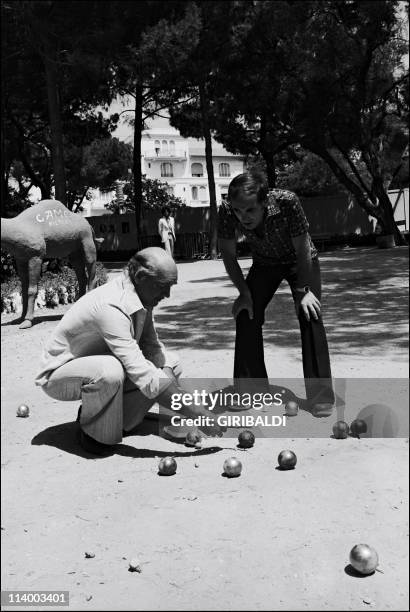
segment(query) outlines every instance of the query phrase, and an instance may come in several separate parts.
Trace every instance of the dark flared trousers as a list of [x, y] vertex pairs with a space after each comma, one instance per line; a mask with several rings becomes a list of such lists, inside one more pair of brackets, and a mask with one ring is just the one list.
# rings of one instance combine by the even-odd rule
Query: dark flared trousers
[[[256, 379], [260, 380], [268, 378], [264, 357], [263, 335], [262, 330], [265, 319], [265, 310], [283, 280], [288, 281], [294, 300], [301, 295], [295, 292], [297, 280], [296, 265], [263, 266], [254, 263], [249, 271], [246, 282], [252, 294], [254, 311], [254, 318], [250, 319], [247, 311], [241, 311], [236, 318], [236, 334], [234, 372], [234, 379]], [[307, 398], [310, 401], [315, 399], [319, 402], [334, 402], [331, 378], [331, 372], [328, 347], [325, 330], [321, 316], [316, 320], [307, 321], [302, 311], [298, 318], [301, 332], [303, 365]], [[319, 262], [316, 257], [312, 262], [312, 274], [309, 280], [309, 286], [317, 298], [321, 300], [321, 279]]]

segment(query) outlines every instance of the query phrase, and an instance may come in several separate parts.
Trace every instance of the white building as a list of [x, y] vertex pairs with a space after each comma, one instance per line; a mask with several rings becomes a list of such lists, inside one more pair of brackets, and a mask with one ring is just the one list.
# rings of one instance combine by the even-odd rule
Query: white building
[[[149, 128], [143, 131], [141, 146], [142, 151], [141, 162], [142, 173], [148, 178], [157, 179], [169, 185], [169, 192], [182, 199], [189, 206], [209, 206], [209, 194], [204, 141], [192, 138], [183, 138], [175, 128], [170, 126], [168, 119], [160, 117], [153, 120]], [[212, 140], [213, 164], [217, 203], [219, 204], [227, 194], [229, 184], [233, 177], [245, 171], [245, 156], [228, 153], [222, 145]], [[84, 216], [92, 216], [107, 214], [107, 209], [103, 206], [115, 198], [115, 191], [103, 193], [98, 190], [90, 190], [92, 196], [90, 200], [83, 202]], [[132, 144], [134, 135], [130, 134], [124, 138], [125, 142]]]
[[[142, 139], [142, 172], [149, 178], [153, 178], [166, 182], [169, 186], [169, 191], [186, 202], [187, 206], [209, 206], [209, 195], [205, 153], [205, 141], [192, 138], [183, 138], [175, 128], [171, 127], [167, 119], [156, 119], [151, 127], [143, 132]], [[216, 191], [216, 197], [218, 204], [227, 194], [229, 184], [232, 178], [245, 171], [244, 156], [228, 153], [220, 143], [212, 141], [213, 166]]]

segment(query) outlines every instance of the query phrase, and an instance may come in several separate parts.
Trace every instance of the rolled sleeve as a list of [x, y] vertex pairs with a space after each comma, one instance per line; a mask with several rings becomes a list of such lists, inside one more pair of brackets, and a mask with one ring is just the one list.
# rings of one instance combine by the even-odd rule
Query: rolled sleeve
[[163, 344], [159, 339], [155, 328], [153, 315], [151, 310], [148, 310], [147, 313], [144, 326], [139, 343], [139, 345], [145, 358], [152, 362], [157, 368], [172, 367], [173, 360], [168, 354]]
[[102, 304], [95, 314], [94, 321], [97, 329], [111, 353], [122, 363], [127, 376], [140, 390], [147, 397], [152, 399], [158, 396], [171, 382], [164, 372], [147, 359], [132, 334], [132, 319], [116, 305]]
[[235, 219], [233, 211], [232, 211], [225, 202], [219, 207], [218, 214], [218, 219], [217, 230], [219, 239], [235, 239], [236, 235], [235, 231], [236, 227]]
[[308, 232], [309, 228], [309, 224], [299, 199], [297, 195], [291, 192], [287, 192], [289, 193], [287, 200], [287, 214], [290, 234], [293, 238], [304, 234]]

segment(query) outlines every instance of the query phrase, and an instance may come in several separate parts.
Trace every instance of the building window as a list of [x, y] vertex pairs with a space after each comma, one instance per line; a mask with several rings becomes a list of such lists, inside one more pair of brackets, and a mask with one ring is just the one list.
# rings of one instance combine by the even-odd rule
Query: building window
[[173, 177], [173, 167], [171, 163], [167, 162], [165, 163], [161, 163], [160, 170], [161, 168], [161, 177]]
[[201, 202], [207, 201], [207, 192], [205, 187], [203, 186], [201, 186], [199, 192], [199, 198]]
[[202, 163], [192, 163], [191, 168], [191, 173], [193, 177], [202, 177], [203, 175], [203, 167]]
[[219, 166], [219, 176], [222, 177], [230, 177], [230, 165], [227, 163], [220, 163]]
[[166, 140], [162, 140], [161, 151], [163, 153], [167, 154], [168, 152], [168, 142]]
[[129, 233], [130, 231], [130, 227], [129, 222], [122, 222], [122, 233], [125, 234]]
[[169, 143], [169, 150], [170, 154], [174, 154], [175, 152], [175, 143], [172, 139]]
[[193, 186], [192, 189], [192, 200], [198, 200], [198, 188], [195, 186]]
[[154, 146], [156, 155], [158, 156], [160, 152], [161, 145], [159, 140], [156, 140]]
[[110, 202], [113, 196], [113, 192], [111, 191], [104, 191], [100, 190], [99, 193], [101, 202], [106, 203]]

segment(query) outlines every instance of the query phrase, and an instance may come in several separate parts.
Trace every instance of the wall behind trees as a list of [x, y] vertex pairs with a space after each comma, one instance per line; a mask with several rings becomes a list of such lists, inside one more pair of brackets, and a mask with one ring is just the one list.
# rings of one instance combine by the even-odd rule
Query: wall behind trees
[[[351, 197], [347, 195], [327, 196], [311, 198], [300, 198], [310, 225], [310, 231], [313, 236], [323, 234], [331, 236], [339, 236], [355, 234], [364, 235], [372, 233], [374, 229], [373, 224], [361, 207], [357, 205]], [[137, 239], [137, 235], [135, 217], [133, 213], [128, 213], [119, 215], [111, 214], [88, 218], [95, 231], [97, 237], [105, 238], [101, 248], [101, 252], [132, 251], [144, 246], [161, 245], [158, 230], [159, 211], [151, 210], [145, 210], [143, 221], [144, 234], [142, 241]], [[209, 223], [210, 211], [209, 207], [188, 207], [177, 210], [175, 217], [177, 244], [181, 241], [183, 235], [203, 234], [209, 231]]]

